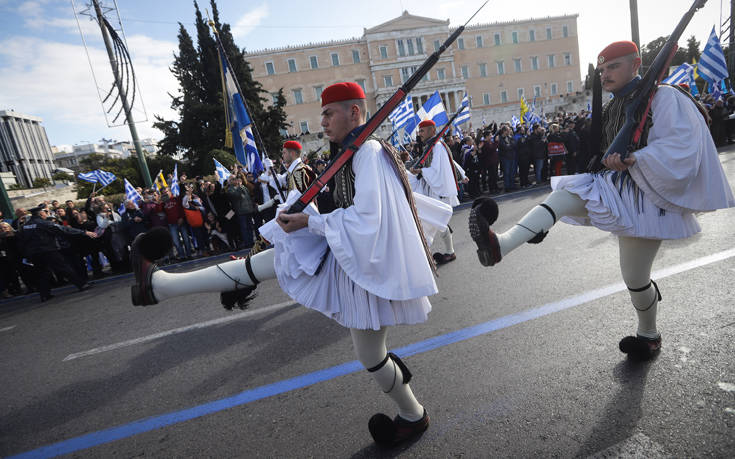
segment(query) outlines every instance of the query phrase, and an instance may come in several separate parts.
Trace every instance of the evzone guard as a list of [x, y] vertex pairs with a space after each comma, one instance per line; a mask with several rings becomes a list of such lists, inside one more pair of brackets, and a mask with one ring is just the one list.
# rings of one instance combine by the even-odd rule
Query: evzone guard
[[[453, 160], [446, 144], [440, 138], [434, 146], [422, 164], [414, 166], [410, 171], [409, 179], [414, 191], [441, 201], [453, 207], [459, 205], [457, 177]], [[447, 227], [447, 230], [437, 234], [435, 239], [444, 244], [444, 251], [434, 253], [433, 258], [437, 264], [443, 264], [456, 260], [456, 255], [454, 249], [451, 229]], [[436, 135], [436, 124], [432, 119], [420, 121], [418, 134], [424, 145]]]
[[[339, 207], [329, 214], [320, 214], [311, 206], [307, 206], [304, 213], [280, 214], [259, 230], [275, 247], [242, 260], [235, 260], [188, 273], [173, 274], [158, 270], [154, 261], [170, 247], [168, 232], [152, 230], [133, 241], [131, 257], [137, 282], [132, 287], [132, 304], [143, 306], [194, 293], [231, 291], [250, 292], [262, 281], [276, 277], [282, 289], [296, 301], [327, 316], [349, 329], [357, 357], [381, 388], [397, 405], [398, 413], [394, 420], [383, 414], [376, 414], [369, 421], [369, 431], [378, 445], [392, 445], [421, 434], [429, 425], [428, 413], [416, 399], [409, 385], [411, 374], [398, 356], [387, 352], [386, 339], [388, 326], [421, 323], [427, 320], [431, 305], [427, 297], [438, 292], [428, 246], [434, 233], [445, 229], [452, 212], [450, 207], [438, 201], [413, 194], [408, 183], [405, 169], [391, 145], [371, 137], [335, 176], [334, 198]], [[365, 123], [366, 103], [363, 90], [356, 83], [336, 83], [322, 92], [321, 126], [335, 149], [352, 145]], [[287, 199], [288, 206], [301, 195], [294, 190]]]
[[[526, 242], [539, 243], [558, 220], [577, 225], [593, 226], [618, 236], [620, 269], [638, 318], [637, 334], [621, 339], [619, 349], [635, 360], [649, 360], [661, 349], [661, 336], [656, 325], [657, 307], [661, 297], [657, 285], [650, 277], [652, 265], [662, 240], [688, 238], [702, 230], [694, 214], [735, 206], [735, 200], [720, 163], [706, 120], [693, 99], [683, 91], [669, 85], [661, 85], [655, 91], [651, 106], [652, 118], [645, 125], [642, 147], [622, 159], [621, 152], [613, 152], [601, 161], [605, 168], [599, 172], [551, 178], [552, 192], [544, 201], [529, 212], [515, 225], [503, 233], [497, 233], [488, 227], [497, 219], [497, 204], [490, 198], [476, 199], [470, 214], [470, 232], [478, 247], [478, 255], [482, 264], [488, 267], [497, 264], [513, 250]], [[598, 56], [598, 70], [603, 88], [615, 94], [602, 111], [601, 152], [606, 152], [625, 121], [625, 108], [637, 95], [640, 79], [638, 73], [641, 63], [637, 47], [632, 41], [610, 43]]]
[[[314, 180], [315, 174], [311, 167], [301, 160], [302, 148], [301, 144], [296, 141], [290, 140], [283, 143], [282, 154], [282, 161], [284, 166], [287, 170], [282, 174], [276, 174], [275, 178], [269, 174], [273, 167], [272, 161], [268, 158], [264, 159], [265, 172], [258, 179], [266, 183], [275, 189], [285, 189], [287, 194], [294, 190], [303, 193]], [[267, 208], [275, 204], [276, 199], [272, 199], [259, 206], [259, 210]]]

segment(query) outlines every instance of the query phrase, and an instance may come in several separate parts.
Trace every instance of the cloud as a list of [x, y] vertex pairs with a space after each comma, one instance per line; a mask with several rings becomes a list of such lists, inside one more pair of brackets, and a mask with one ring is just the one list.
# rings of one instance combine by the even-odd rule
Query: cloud
[[258, 26], [261, 24], [262, 20], [266, 18], [269, 14], [269, 8], [267, 4], [263, 4], [242, 16], [232, 27], [232, 33], [235, 38], [243, 38]]
[[[83, 139], [68, 136], [83, 136], [89, 140], [103, 136], [127, 139], [131, 136], [125, 127], [110, 131], [107, 127], [83, 46], [61, 43], [37, 38], [16, 36], [0, 41], [0, 60], [3, 64], [3, 90], [0, 94], [0, 107], [11, 108], [17, 111], [43, 117], [50, 143], [74, 143]], [[152, 128], [153, 114], [159, 114], [170, 119], [176, 115], [169, 107], [170, 99], [166, 93], [178, 93], [178, 84], [168, 68], [177, 43], [152, 39], [141, 35], [128, 36], [128, 43], [140, 89], [147, 111], [149, 121], [137, 125], [141, 137], [161, 137], [161, 132]], [[113, 82], [107, 54], [103, 47], [89, 46], [89, 53], [99, 89], [104, 97]], [[135, 119], [143, 119], [142, 105], [136, 104]]]

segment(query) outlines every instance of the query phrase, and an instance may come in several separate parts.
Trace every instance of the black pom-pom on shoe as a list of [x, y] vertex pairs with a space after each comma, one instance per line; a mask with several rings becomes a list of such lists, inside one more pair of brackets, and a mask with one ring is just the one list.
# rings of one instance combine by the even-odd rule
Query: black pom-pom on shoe
[[155, 261], [167, 255], [173, 246], [173, 241], [167, 228], [160, 227], [156, 227], [136, 237], [135, 243], [140, 253], [146, 260]]
[[220, 299], [221, 303], [226, 310], [231, 310], [236, 306], [240, 309], [246, 309], [251, 301], [258, 295], [254, 293], [256, 286], [244, 287], [237, 290], [220, 293]]
[[638, 336], [628, 336], [623, 338], [619, 343], [619, 347], [620, 351], [628, 355], [631, 360], [640, 361], [646, 361], [651, 359], [657, 355], [661, 348], [661, 335], [654, 339]]
[[469, 222], [469, 231], [471, 236], [478, 248], [477, 253], [480, 263], [484, 266], [492, 266], [501, 261], [502, 257], [499, 242], [496, 234], [490, 229], [490, 225], [496, 221], [498, 216], [498, 208], [497, 203], [492, 199], [487, 197], [483, 197], [475, 200], [470, 211]]
[[379, 413], [372, 416], [368, 425], [370, 433], [377, 445], [385, 447], [394, 445], [396, 434], [396, 426], [393, 420], [383, 413]]

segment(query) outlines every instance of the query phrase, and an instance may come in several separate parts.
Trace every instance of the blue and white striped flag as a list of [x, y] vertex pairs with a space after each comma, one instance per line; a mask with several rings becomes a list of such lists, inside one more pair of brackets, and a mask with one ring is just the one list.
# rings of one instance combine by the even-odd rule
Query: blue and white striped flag
[[413, 116], [409, 118], [404, 126], [404, 137], [408, 137], [408, 139], [415, 139], [416, 135], [418, 131], [418, 124], [420, 123], [421, 119], [418, 114], [414, 114]]
[[671, 73], [668, 77], [663, 80], [663, 83], [674, 85], [685, 83], [689, 84], [693, 76], [694, 69], [692, 65], [687, 63], [683, 63]]
[[217, 176], [218, 180], [221, 185], [228, 179], [231, 174], [225, 166], [224, 166], [214, 158], [213, 159], [215, 166], [215, 172]]
[[143, 200], [142, 196], [138, 192], [132, 184], [124, 177], [125, 199], [118, 209], [118, 213], [121, 214], [125, 212], [125, 201], [130, 200], [134, 202], [136, 206], [140, 206], [140, 204]]
[[407, 145], [412, 143], [413, 139], [411, 136], [411, 132], [408, 131], [408, 129], [405, 129], [404, 131], [402, 144], [405, 145]]
[[395, 146], [393, 147], [397, 147], [400, 145], [398, 132], [399, 128], [396, 127], [395, 123], [392, 123], [392, 129], [393, 133], [390, 138], [391, 145]]
[[514, 114], [511, 118], [511, 125], [514, 130], [520, 123], [520, 119], [515, 115]]
[[728, 77], [728, 70], [724, 54], [718, 37], [715, 32], [714, 27], [700, 57], [697, 70], [699, 75], [711, 84], [715, 84]]
[[420, 120], [426, 120], [430, 119], [434, 121], [438, 127], [448, 123], [449, 119], [438, 91], [435, 92], [424, 104], [418, 111], [417, 116], [418, 114]]
[[228, 66], [220, 45], [218, 50], [220, 54], [220, 59], [224, 78], [226, 94], [226, 103], [228, 110], [228, 117], [229, 127], [232, 133], [233, 146], [237, 160], [250, 172], [256, 177], [264, 170], [257, 148], [252, 129], [252, 121], [245, 107], [242, 97], [239, 93], [231, 70]]
[[170, 185], [170, 189], [173, 196], [178, 196], [180, 195], [180, 191], [178, 177], [177, 167], [177, 163], [175, 163], [175, 167], [171, 181]]
[[399, 129], [403, 127], [410, 119], [414, 114], [412, 99], [410, 93], [391, 113], [388, 117], [393, 124], [395, 129]]
[[460, 124], [464, 123], [470, 120], [471, 116], [470, 112], [469, 101], [467, 93], [465, 93], [460, 105], [461, 110], [459, 115], [455, 119], [453, 123], [456, 126]]
[[108, 185], [114, 181], [116, 177], [113, 173], [104, 171], [100, 169], [99, 169], [86, 173], [82, 173], [78, 174], [78, 178], [85, 181], [92, 183], [98, 183], [104, 187]]

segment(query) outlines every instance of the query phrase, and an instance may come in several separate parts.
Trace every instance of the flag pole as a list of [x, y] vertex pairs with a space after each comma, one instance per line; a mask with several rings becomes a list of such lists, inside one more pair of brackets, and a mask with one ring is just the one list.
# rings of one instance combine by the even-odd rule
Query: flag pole
[[[220, 49], [221, 53], [227, 64], [233, 73], [233, 80], [238, 91], [242, 95], [241, 99], [249, 115], [251, 115], [252, 123], [252, 128], [256, 141], [259, 145], [259, 151], [267, 157], [269, 157], [263, 141], [256, 124], [249, 106], [244, 96], [244, 94], [234, 73], [234, 69], [231, 64], [219, 37], [219, 33], [214, 22], [209, 18], [209, 14], [207, 10], [208, 24], [212, 29], [216, 39], [217, 45]], [[268, 168], [270, 174], [274, 179], [277, 190], [283, 202], [286, 203], [286, 197], [272, 166]], [[225, 116], [228, 117], [228, 111], [225, 109]], [[224, 81], [224, 74], [221, 68], [221, 73]], [[223, 91], [226, 91], [223, 85]]]

